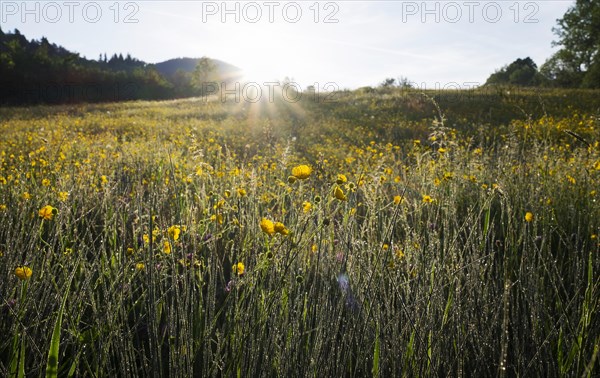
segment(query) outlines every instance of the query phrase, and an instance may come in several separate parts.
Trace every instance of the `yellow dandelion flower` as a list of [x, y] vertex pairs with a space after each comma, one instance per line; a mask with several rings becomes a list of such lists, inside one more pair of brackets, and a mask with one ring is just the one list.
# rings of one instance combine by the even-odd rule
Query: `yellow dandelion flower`
[[342, 189], [338, 186], [336, 186], [334, 190], [334, 195], [336, 199], [343, 201], [347, 200], [347, 196], [344, 193]]
[[525, 221], [528, 222], [532, 222], [534, 219], [534, 217], [533, 213], [529, 212], [526, 212], [525, 217]]
[[260, 227], [263, 232], [269, 235], [273, 235], [275, 232], [275, 226], [273, 222], [272, 221], [265, 218], [263, 218], [260, 223]]
[[312, 168], [308, 165], [298, 165], [292, 169], [292, 176], [298, 179], [299, 179], [303, 180], [308, 178], [312, 172]]
[[19, 266], [15, 269], [14, 273], [20, 280], [25, 281], [29, 279], [31, 277], [32, 273], [32, 269], [27, 266]]
[[283, 223], [279, 222], [275, 222], [274, 227], [275, 232], [276, 232], [284, 236], [289, 234], [289, 230], [287, 229]]
[[49, 205], [45, 206], [39, 210], [39, 217], [45, 220], [52, 220], [54, 216], [58, 213], [57, 209]]
[[238, 262], [238, 263], [233, 265], [233, 272], [240, 276], [244, 274], [245, 270], [245, 266], [242, 262]]

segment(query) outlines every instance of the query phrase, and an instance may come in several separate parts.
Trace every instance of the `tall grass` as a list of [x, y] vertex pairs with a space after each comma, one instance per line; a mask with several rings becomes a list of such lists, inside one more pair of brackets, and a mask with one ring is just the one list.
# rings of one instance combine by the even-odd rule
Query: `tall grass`
[[[331, 103], [303, 101], [294, 105], [279, 101], [258, 111], [247, 104], [194, 101], [150, 102], [71, 107], [35, 108], [26, 114], [16, 109], [2, 109], [0, 189], [0, 319], [0, 376], [10, 375], [20, 354], [26, 357], [23, 370], [28, 377], [44, 375], [57, 319], [62, 315], [58, 360], [58, 376], [423, 376], [427, 375], [504, 376], [592, 376], [598, 374], [600, 244], [598, 189], [600, 166], [598, 113], [534, 114], [539, 108], [524, 109], [530, 117], [481, 122], [482, 106], [467, 112], [468, 104], [453, 107], [441, 124], [444, 105], [438, 111], [419, 95], [350, 94]], [[291, 233], [266, 235], [258, 224], [264, 218], [283, 223]], [[289, 179], [292, 166], [309, 163], [314, 170], [307, 180]], [[22, 284], [13, 272], [19, 264], [32, 268], [33, 275]], [[51, 220], [40, 218], [38, 211], [47, 204], [59, 210]], [[232, 267], [240, 261], [246, 267], [242, 276]], [[334, 197], [335, 187], [341, 188], [347, 200]], [[431, 109], [419, 119], [410, 119], [424, 108]], [[354, 112], [368, 112], [368, 118], [353, 117]]]

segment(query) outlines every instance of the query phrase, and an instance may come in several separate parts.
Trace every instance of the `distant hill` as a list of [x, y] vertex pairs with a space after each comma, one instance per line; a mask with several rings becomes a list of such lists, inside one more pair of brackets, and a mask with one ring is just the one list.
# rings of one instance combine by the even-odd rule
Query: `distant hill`
[[[87, 59], [63, 47], [50, 42], [44, 37], [39, 40], [29, 40], [16, 29], [12, 32], [4, 32], [0, 27], [0, 104], [20, 105], [42, 103], [58, 104], [63, 103], [96, 102], [108, 102], [130, 100], [147, 100], [181, 98], [203, 95], [202, 89], [195, 85], [192, 73], [200, 59], [190, 58], [178, 58], [155, 64], [148, 64], [129, 55], [115, 54], [110, 58], [101, 54], [97, 60]], [[241, 69], [225, 62], [212, 59], [220, 81], [229, 82], [242, 78]]]
[[[156, 70], [165, 77], [170, 78], [174, 77], [177, 71], [180, 70], [187, 73], [193, 72], [200, 58], [189, 58], [185, 57], [183, 58], [177, 58], [154, 64]], [[215, 59], [210, 60], [215, 64], [219, 77], [226, 81], [236, 80], [242, 78], [242, 71], [240, 68], [225, 62]]]

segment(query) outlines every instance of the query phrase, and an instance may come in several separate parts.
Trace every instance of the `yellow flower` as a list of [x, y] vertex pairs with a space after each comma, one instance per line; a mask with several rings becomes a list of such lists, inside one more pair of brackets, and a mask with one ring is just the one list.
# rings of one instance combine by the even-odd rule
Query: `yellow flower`
[[58, 213], [58, 210], [49, 205], [45, 206], [39, 210], [39, 217], [45, 220], [52, 220], [54, 216]]
[[179, 238], [181, 231], [181, 230], [180, 226], [176, 225], [172, 225], [174, 226], [170, 226], [167, 231], [170, 237], [175, 241], [177, 241]]
[[433, 202], [433, 198], [431, 196], [427, 195], [423, 195], [422, 198], [422, 202], [425, 203], [431, 203]]
[[308, 178], [312, 172], [312, 168], [310, 166], [306, 165], [301, 165], [294, 167], [292, 170], [292, 176], [298, 179], [299, 179], [303, 180]]
[[306, 201], [304, 201], [302, 205], [303, 208], [303, 212], [306, 213], [310, 212], [312, 208], [312, 204], [310, 202]]
[[269, 235], [273, 235], [275, 232], [275, 226], [273, 222], [272, 221], [265, 218], [263, 218], [260, 223], [260, 227], [263, 232]]
[[69, 193], [65, 191], [62, 191], [58, 193], [58, 196], [59, 200], [63, 202], [67, 200], [69, 195]]
[[163, 245], [163, 252], [166, 254], [170, 254], [172, 250], [172, 249], [171, 245], [169, 241], [165, 241]]
[[393, 201], [395, 205], [396, 205], [400, 204], [403, 200], [403, 198], [399, 195], [395, 195]]
[[438, 153], [443, 154], [448, 151], [447, 150], [447, 149], [442, 147], [441, 146], [438, 150]]
[[135, 252], [133, 248], [129, 247], [128, 249], [127, 247], [127, 255], [130, 256], [134, 254]]
[[347, 182], [347, 177], [343, 174], [338, 174], [337, 176], [336, 183], [339, 185], [341, 185]]
[[238, 188], [237, 191], [238, 196], [243, 197], [247, 195], [247, 194], [246, 190], [242, 188]]
[[334, 195], [336, 199], [343, 201], [347, 200], [347, 197], [339, 186], [336, 186], [334, 190]]
[[32, 269], [26, 266], [19, 266], [15, 269], [14, 273], [19, 279], [24, 281], [29, 279], [31, 277], [32, 273]]
[[141, 271], [145, 270], [145, 266], [144, 263], [138, 262], [140, 263], [136, 263], [135, 268], [137, 271]]
[[245, 270], [245, 266], [242, 262], [238, 262], [238, 263], [233, 265], [233, 272], [238, 274], [240, 276], [244, 274]]
[[31, 199], [31, 195], [27, 192], [24, 192], [21, 197], [23, 198], [21, 199], [27, 200]]
[[51, 183], [49, 179], [43, 179], [42, 181], [42, 185], [48, 187], [46, 186], [50, 186], [50, 182]]
[[529, 212], [526, 212], [525, 217], [525, 221], [528, 222], [532, 222], [534, 219], [534, 217], [533, 213]]
[[101, 184], [103, 185], [108, 183], [108, 179], [107, 176], [103, 175], [102, 175], [100, 179], [101, 179]]
[[0, 204], [0, 211], [3, 211], [7, 209], [7, 205], [3, 204]]
[[230, 190], [225, 190], [224, 195], [225, 198], [229, 198], [231, 195], [231, 194]]
[[283, 223], [279, 222], [275, 222], [274, 227], [275, 232], [279, 233], [284, 236], [289, 234], [289, 230], [287, 229]]

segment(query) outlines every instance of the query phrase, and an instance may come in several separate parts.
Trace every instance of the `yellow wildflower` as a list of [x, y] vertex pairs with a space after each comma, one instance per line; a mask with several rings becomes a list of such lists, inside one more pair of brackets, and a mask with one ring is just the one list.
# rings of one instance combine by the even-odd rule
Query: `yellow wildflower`
[[39, 210], [39, 217], [45, 220], [52, 220], [54, 216], [58, 213], [57, 209], [49, 205], [45, 206]]
[[347, 197], [339, 186], [336, 186], [334, 190], [334, 195], [336, 199], [343, 201], [347, 200]]
[[308, 178], [312, 172], [312, 168], [310, 166], [306, 165], [298, 165], [292, 169], [292, 176], [298, 179], [299, 179], [303, 180]]
[[25, 281], [29, 279], [31, 277], [32, 273], [32, 269], [27, 266], [19, 266], [15, 269], [14, 273], [20, 280]]
[[170, 237], [175, 241], [177, 241], [179, 238], [181, 231], [181, 227], [178, 225], [172, 225], [174, 226], [170, 226], [167, 231]]
[[238, 262], [238, 263], [233, 265], [233, 272], [240, 276], [244, 274], [245, 270], [245, 266], [242, 262]]
[[163, 252], [166, 254], [170, 254], [172, 251], [171, 243], [169, 241], [165, 241], [163, 245]]
[[422, 198], [422, 202], [425, 203], [431, 203], [433, 202], [433, 198], [429, 195], [423, 195]]
[[526, 212], [525, 217], [525, 221], [528, 222], [532, 222], [534, 219], [534, 217], [533, 213], [529, 212]]
[[287, 229], [283, 223], [279, 222], [275, 222], [274, 227], [275, 232], [279, 233], [284, 236], [289, 234], [289, 230]]
[[343, 174], [338, 174], [337, 176], [336, 183], [339, 185], [341, 185], [347, 182], [347, 177]]
[[310, 212], [312, 208], [312, 204], [310, 202], [306, 201], [304, 201], [302, 205], [303, 208], [303, 212], [306, 213]]
[[59, 200], [63, 202], [67, 200], [70, 192], [62, 191], [58, 193], [58, 196]]
[[273, 235], [275, 232], [275, 226], [273, 222], [272, 221], [265, 218], [263, 218], [260, 223], [260, 227], [263, 232], [269, 235]]

